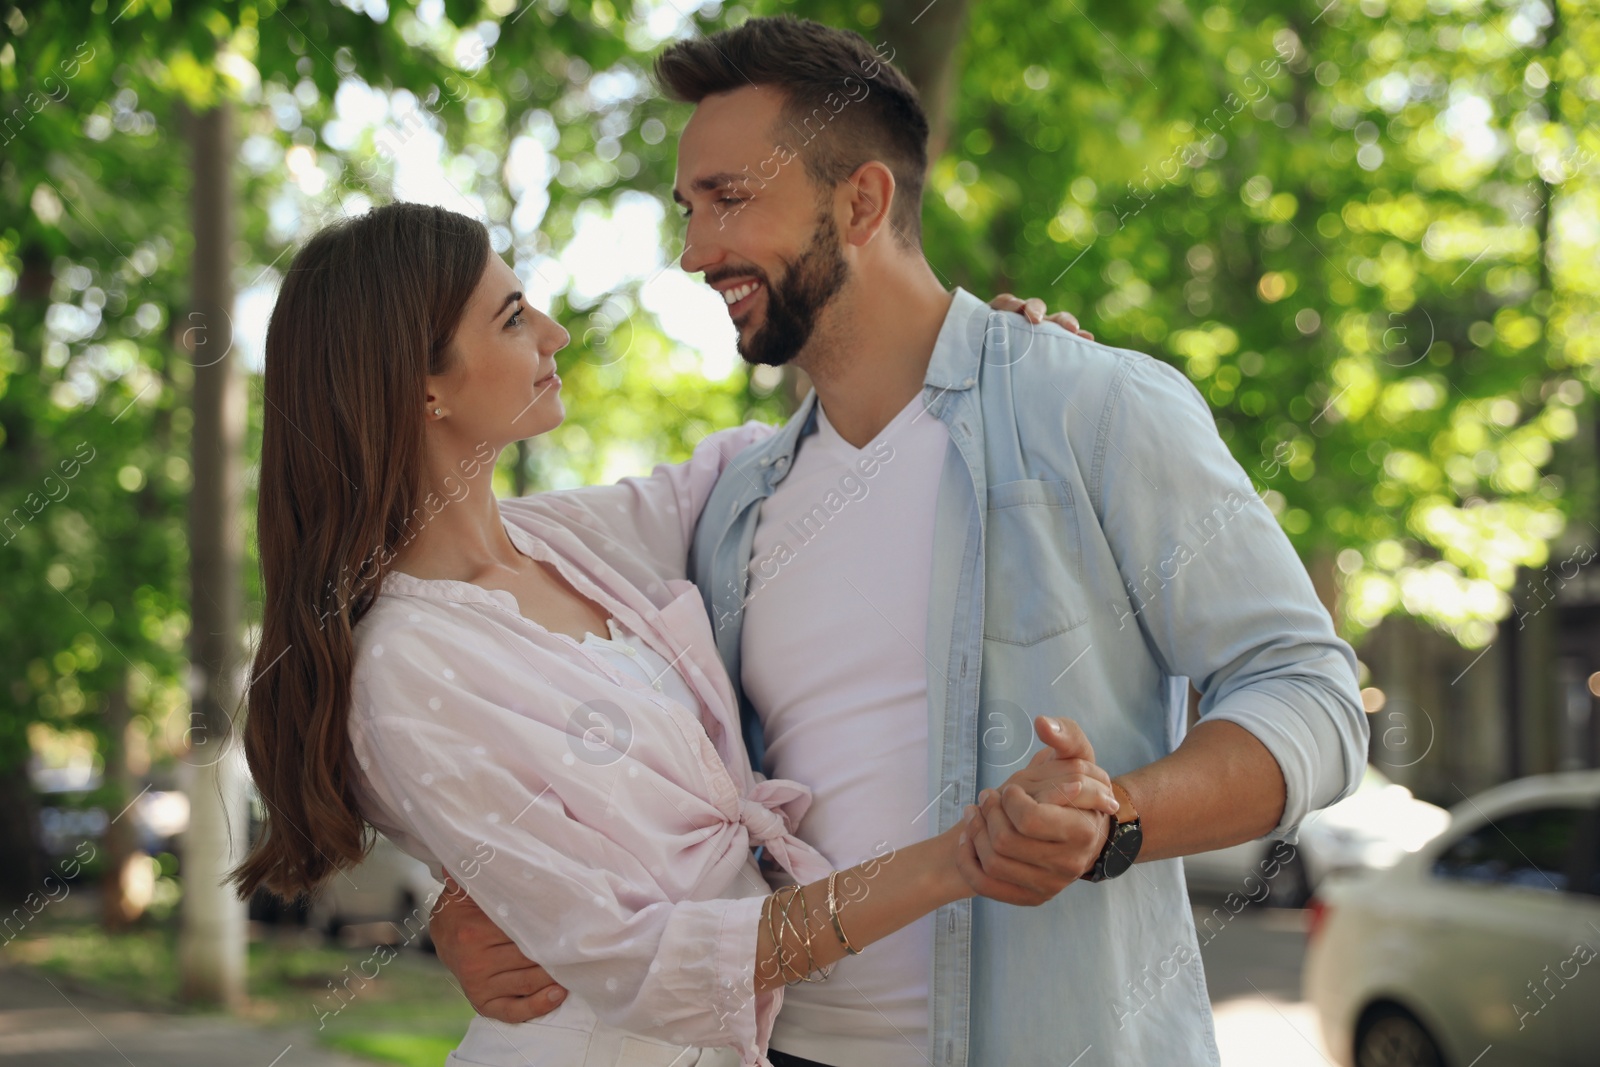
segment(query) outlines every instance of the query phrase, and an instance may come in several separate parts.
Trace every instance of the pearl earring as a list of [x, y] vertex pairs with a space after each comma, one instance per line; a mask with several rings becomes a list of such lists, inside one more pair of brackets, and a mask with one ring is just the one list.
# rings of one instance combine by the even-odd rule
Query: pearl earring
[[436, 416], [442, 416], [442, 409], [437, 407], [433, 408], [433, 414]]

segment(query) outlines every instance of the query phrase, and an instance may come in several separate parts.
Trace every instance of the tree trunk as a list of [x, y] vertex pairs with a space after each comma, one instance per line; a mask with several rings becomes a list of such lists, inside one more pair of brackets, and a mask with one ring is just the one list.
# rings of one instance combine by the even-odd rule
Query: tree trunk
[[882, 41], [889, 47], [881, 50], [912, 82], [920, 93], [930, 124], [929, 161], [937, 160], [946, 147], [951, 116], [950, 105], [960, 73], [959, 52], [970, 0], [889, 0], [884, 4], [881, 25]]
[[[13, 766], [0, 767], [0, 854], [7, 858], [0, 865], [0, 903], [7, 911], [41, 889], [48, 871], [47, 858], [39, 840], [39, 807], [27, 771], [27, 758], [24, 753]], [[0, 926], [0, 947], [15, 934], [15, 929]]]
[[106, 746], [104, 754], [107, 791], [106, 806], [114, 821], [108, 825], [103, 841], [105, 852], [105, 872], [102, 882], [102, 924], [108, 932], [121, 932], [140, 916], [149, 899], [140, 892], [130, 892], [140, 874], [135, 865], [148, 863], [149, 857], [138, 850], [135, 820], [131, 805], [136, 796], [135, 781], [127, 757], [127, 737], [130, 715], [125, 676], [108, 694], [105, 714]]
[[[50, 253], [35, 240], [25, 240], [18, 252], [20, 270], [6, 321], [13, 334], [15, 365], [11, 387], [0, 398], [0, 422], [7, 434], [0, 446], [0, 463], [3, 467], [3, 489], [41, 485], [44, 465], [37, 424], [47, 390], [30, 391], [19, 387], [22, 382], [41, 382], [44, 325], [54, 278]], [[39, 890], [51, 867], [40, 841], [39, 805], [28, 774], [30, 751], [26, 725], [39, 716], [25, 682], [19, 677], [5, 679], [0, 703], [0, 857], [0, 902], [8, 909]], [[18, 566], [17, 547], [7, 543], [16, 535], [0, 525], [0, 545], [7, 568]], [[25, 664], [30, 652], [11, 649], [10, 664]], [[8, 618], [18, 620], [17, 605], [6, 604]], [[0, 932], [0, 944], [12, 934]]]
[[1316, 594], [1332, 619], [1336, 628], [1341, 624], [1341, 601], [1335, 556], [1330, 550], [1323, 548], [1314, 552], [1307, 568]]
[[224, 104], [189, 117], [187, 128], [192, 153], [193, 303], [187, 338], [194, 367], [192, 459], [193, 485], [190, 502], [191, 652], [190, 785], [191, 818], [182, 863], [184, 890], [179, 953], [181, 996], [188, 1002], [235, 1004], [244, 998], [245, 906], [225, 883], [226, 874], [242, 857], [246, 842], [242, 768], [232, 720], [241, 698], [242, 539], [240, 517], [246, 391], [233, 354], [230, 315], [234, 298], [230, 257], [234, 231], [230, 167], [233, 154], [230, 106]]

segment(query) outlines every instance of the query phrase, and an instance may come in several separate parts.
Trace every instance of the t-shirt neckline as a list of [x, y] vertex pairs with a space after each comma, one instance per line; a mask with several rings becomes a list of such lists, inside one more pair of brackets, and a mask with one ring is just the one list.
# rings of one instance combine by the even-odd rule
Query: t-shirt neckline
[[876, 444], [889, 436], [907, 421], [913, 411], [925, 408], [923, 392], [919, 390], [903, 408], [881, 429], [877, 435], [860, 448], [853, 445], [840, 434], [828, 418], [819, 397], [816, 401], [817, 425], [816, 432], [820, 440], [835, 448], [846, 450], [852, 455], [864, 454]]

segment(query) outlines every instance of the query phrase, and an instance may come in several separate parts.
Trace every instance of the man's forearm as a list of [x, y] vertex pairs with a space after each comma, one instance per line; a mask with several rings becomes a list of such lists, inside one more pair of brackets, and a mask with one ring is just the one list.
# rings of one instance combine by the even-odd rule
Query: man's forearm
[[1151, 764], [1113, 779], [1127, 791], [1140, 815], [1143, 840], [1140, 861], [1171, 858], [1221, 848], [1262, 837], [1279, 825], [1287, 800], [1286, 783], [1276, 759], [1251, 732], [1232, 722], [1218, 720], [1198, 723], [1174, 752]]

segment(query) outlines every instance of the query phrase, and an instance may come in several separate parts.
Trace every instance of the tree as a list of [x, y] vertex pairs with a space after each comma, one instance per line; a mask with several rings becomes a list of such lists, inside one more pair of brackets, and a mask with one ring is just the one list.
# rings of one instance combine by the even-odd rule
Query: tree
[[[228, 508], [249, 515], [254, 420], [246, 426], [239, 487], [202, 470], [225, 423], [195, 339], [216, 351], [230, 284], [246, 295], [270, 287], [292, 247], [324, 220], [394, 195], [438, 195], [487, 221], [493, 241], [575, 339], [562, 364], [571, 416], [564, 428], [505, 459], [501, 490], [554, 487], [634, 472], [749, 414], [782, 415], [785, 397], [729, 360], [712, 372], [662, 325], [672, 299], [659, 288], [680, 236], [669, 194], [675, 138], [689, 110], [658, 99], [648, 62], [666, 39], [728, 25], [742, 10], [707, 6], [685, 12], [600, 0], [348, 4], [120, 1], [7, 9], [0, 60], [0, 528], [0, 789], [18, 789], [32, 736], [90, 737], [117, 764], [120, 743], [150, 738], [160, 773], [206, 762], [191, 726], [219, 732], [243, 682], [228, 671], [255, 602], [252, 568], [228, 578]], [[1148, 351], [1181, 367], [1212, 402], [1220, 430], [1316, 574], [1340, 575], [1351, 637], [1393, 611], [1412, 614], [1471, 644], [1484, 642], [1518, 567], [1541, 566], [1567, 515], [1585, 513], [1595, 479], [1589, 445], [1561, 447], [1593, 420], [1598, 239], [1584, 221], [1600, 213], [1593, 84], [1600, 34], [1590, 8], [1490, 0], [1442, 9], [1414, 0], [1366, 0], [1301, 11], [1241, 0], [1194, 8], [1168, 3], [811, 3], [756, 6], [818, 17], [884, 43], [926, 92], [941, 142], [928, 179], [924, 231], [929, 257], [949, 285], [1043, 296], [1082, 315], [1103, 341]], [[606, 227], [659, 233], [663, 257], [594, 279], [571, 273], [570, 249]], [[25, 788], [0, 807], [3, 892], [26, 894], [43, 878]], [[231, 111], [239, 148], [226, 174], [199, 169], [217, 150], [182, 151], [182, 111]], [[238, 258], [188, 208], [231, 189]], [[408, 185], [408, 155], [422, 145], [443, 157], [449, 190], [439, 195]], [[95, 803], [120, 812], [133, 784], [113, 767]], [[186, 688], [185, 638], [207, 687], [192, 699]], [[187, 524], [190, 502], [212, 522]]]
[[[263, 277], [314, 225], [352, 198], [379, 197], [393, 175], [394, 149], [422, 130], [447, 138], [452, 159], [473, 159], [558, 124], [533, 96], [526, 71], [536, 71], [563, 112], [557, 135], [588, 155], [552, 187], [558, 218], [538, 232], [538, 215], [518, 228], [521, 267], [533, 272], [582, 213], [608, 209], [596, 196], [638, 171], [588, 119], [604, 109], [612, 128], [629, 110], [584, 102], [591, 78], [630, 54], [605, 6], [566, 14], [529, 13], [516, 41], [497, 42], [469, 3], [423, 13], [405, 4], [379, 19], [338, 6], [136, 3], [82, 13], [54, 7], [6, 16], [10, 36], [0, 51], [0, 115], [9, 116], [0, 182], [8, 222], [0, 235], [0, 502], [9, 521], [0, 639], [11, 683], [0, 706], [0, 765], [21, 792], [0, 815], [20, 865], [6, 865], [17, 898], [38, 887], [44, 871], [22, 769], [34, 729], [92, 737], [114, 766], [96, 800], [110, 815], [133, 800], [121, 748], [130, 736], [151, 730], [168, 768], [188, 764], [194, 820], [182, 866], [185, 888], [184, 991], [195, 999], [233, 999], [238, 992], [239, 913], [211, 891], [228, 865], [228, 825], [240, 846], [239, 810], [210, 802], [228, 788], [223, 750], [240, 691], [238, 525], [252, 505], [238, 467], [239, 390], [229, 337], [235, 271]], [[536, 468], [544, 483], [591, 478], [616, 460], [615, 440], [632, 455], [685, 451], [708, 430], [739, 419], [752, 400], [741, 380], [708, 390], [624, 293], [584, 316], [559, 302], [554, 309], [588, 345], [592, 358], [568, 370], [569, 392], [593, 395], [592, 416], [567, 429], [565, 454], [543, 449]], [[335, 147], [319, 135], [342, 87], [360, 85], [411, 104], [406, 124], [364, 131], [359, 143]], [[465, 182], [504, 250], [514, 201], [491, 166]], [[659, 174], [666, 151], [658, 135], [635, 128], [627, 136]], [[241, 167], [214, 123], [232, 110], [242, 131]], [[130, 852], [119, 824], [107, 840], [113, 876]], [[186, 696], [180, 654], [187, 634], [197, 686]], [[626, 409], [597, 402], [620, 387], [642, 399]], [[172, 152], [186, 110], [194, 113], [187, 154]], [[252, 263], [234, 263], [230, 213]], [[294, 207], [297, 225], [279, 225], [267, 205]], [[108, 921], [125, 922], [125, 901], [108, 904]], [[258, 167], [263, 148], [278, 159]]]
[[245, 910], [227, 882], [228, 872], [242, 859], [247, 845], [241, 760], [232, 720], [243, 699], [238, 679], [242, 673], [242, 472], [246, 395], [234, 348], [231, 314], [235, 297], [231, 275], [234, 222], [232, 107], [224, 100], [187, 118], [192, 159], [194, 248], [191, 258], [193, 310], [187, 336], [194, 361], [192, 463], [194, 482], [189, 507], [191, 644], [193, 750], [204, 752], [190, 795], [189, 848], [184, 858], [187, 877], [179, 958], [185, 1000], [239, 1003], [244, 993]]
[[[1035, 6], [975, 6], [959, 48], [965, 57], [946, 154], [932, 165], [925, 212], [925, 241], [935, 266], [968, 289], [1038, 294], [1085, 317], [1102, 341], [1148, 351], [1183, 368], [1211, 401], [1224, 437], [1306, 559], [1336, 561], [1346, 591], [1343, 627], [1355, 638], [1391, 611], [1412, 614], [1475, 646], [1489, 640], [1519, 566], [1541, 566], [1570, 509], [1587, 507], [1551, 459], [1592, 403], [1596, 244], [1581, 220], [1596, 204], [1592, 94], [1572, 91], [1600, 54], [1594, 18], [1585, 8], [1556, 21], [1553, 6], [1470, 5], [1441, 12], [1411, 0], [1289, 11], [1269, 5], [1092, 5], [1059, 0]], [[912, 4], [852, 10], [815, 6], [890, 43]]]

